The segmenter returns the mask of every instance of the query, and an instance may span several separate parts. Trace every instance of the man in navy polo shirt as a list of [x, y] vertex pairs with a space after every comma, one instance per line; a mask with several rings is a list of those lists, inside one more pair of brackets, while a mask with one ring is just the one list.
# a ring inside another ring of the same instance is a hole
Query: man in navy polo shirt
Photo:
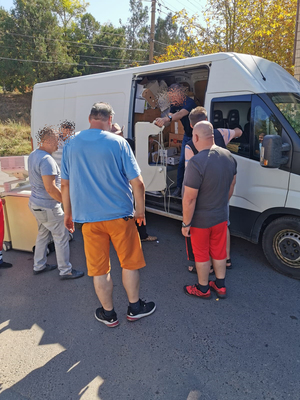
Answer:
[[185, 93], [185, 88], [181, 85], [176, 83], [171, 85], [168, 89], [168, 95], [171, 105], [170, 109], [170, 113], [166, 116], [161, 118], [156, 118], [155, 124], [160, 127], [169, 125], [173, 121], [175, 122], [180, 120], [184, 128], [184, 135], [181, 149], [180, 160], [178, 165], [177, 178], [177, 187], [173, 193], [173, 196], [177, 197], [181, 197], [181, 191], [184, 174], [185, 164], [185, 146], [188, 141], [192, 138], [192, 130], [188, 116], [191, 110], [197, 106], [193, 99], [189, 98]]

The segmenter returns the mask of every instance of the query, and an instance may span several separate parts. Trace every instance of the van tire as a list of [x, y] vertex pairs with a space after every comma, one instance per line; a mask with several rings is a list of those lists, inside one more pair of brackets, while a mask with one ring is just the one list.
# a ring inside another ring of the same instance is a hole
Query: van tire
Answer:
[[262, 245], [265, 256], [273, 268], [279, 272], [295, 279], [300, 279], [300, 219], [295, 217], [281, 217], [271, 222], [266, 228], [263, 234], [262, 241]]

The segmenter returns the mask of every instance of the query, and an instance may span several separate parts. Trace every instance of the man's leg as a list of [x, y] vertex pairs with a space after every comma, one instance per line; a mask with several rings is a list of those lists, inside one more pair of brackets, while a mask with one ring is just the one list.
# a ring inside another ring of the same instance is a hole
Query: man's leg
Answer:
[[36, 240], [34, 256], [34, 271], [39, 272], [45, 269], [47, 260], [47, 250], [49, 242], [50, 242], [51, 234], [49, 230], [45, 225], [48, 220], [47, 211], [44, 209], [29, 203], [29, 207], [37, 222], [38, 226], [38, 234]]
[[109, 311], [113, 310], [113, 282], [110, 273], [108, 273], [108, 274], [100, 276], [94, 276], [93, 279], [95, 291], [98, 298], [104, 309], [104, 310]]
[[211, 269], [211, 262], [210, 260], [206, 262], [197, 262], [195, 263], [197, 271], [198, 281], [199, 284], [203, 286], [208, 286], [210, 267]]
[[222, 260], [217, 260], [213, 259], [213, 265], [215, 273], [216, 278], [219, 279], [225, 279], [226, 273], [226, 259]]
[[139, 270], [130, 270], [123, 268], [122, 271], [122, 279], [123, 285], [125, 289], [130, 303], [136, 303], [139, 299], [139, 291], [140, 285]]
[[215, 271], [216, 279], [215, 281], [210, 281], [209, 284], [211, 289], [216, 292], [217, 296], [221, 298], [225, 298], [226, 296], [225, 275], [226, 277], [226, 249], [228, 229], [227, 228], [227, 221], [212, 227], [212, 233], [210, 243], [210, 251], [212, 256], [214, 271]]
[[146, 303], [139, 298], [139, 270], [145, 266], [145, 262], [139, 236], [133, 219], [119, 219], [112, 222], [107, 221], [107, 225], [110, 226], [110, 230], [111, 240], [117, 253], [121, 266], [123, 270], [122, 275], [123, 284], [128, 296], [129, 304], [127, 315], [127, 320], [132, 322], [152, 314], [156, 308], [154, 301]]
[[180, 156], [180, 158], [177, 171], [177, 188], [181, 189], [182, 187], [183, 180], [185, 167], [185, 146], [186, 144], [191, 138], [184, 134], [182, 144]]
[[191, 227], [190, 229], [191, 239], [191, 246], [193, 250], [195, 260], [195, 264], [198, 278], [198, 284], [194, 285], [187, 285], [183, 288], [186, 294], [206, 299], [208, 299], [212, 296], [209, 287], [209, 274], [211, 266], [211, 262], [209, 254], [209, 247], [210, 229], [203, 229]]
[[48, 228], [52, 235], [54, 243], [59, 272], [60, 276], [70, 274], [72, 271], [72, 266], [69, 260], [70, 256], [69, 241], [69, 234], [68, 230], [64, 227], [64, 214], [60, 205], [60, 207], [53, 209], [47, 209], [48, 221], [44, 225]]
[[119, 323], [118, 319], [113, 307], [113, 284], [110, 273], [110, 261], [109, 257], [110, 243], [110, 238], [106, 228], [105, 220], [104, 222], [85, 223], [82, 227], [82, 232], [84, 240], [84, 247], [87, 263], [88, 275], [93, 277], [94, 286], [96, 294], [102, 306], [96, 309], [95, 314], [95, 318], [109, 327], [116, 327]]

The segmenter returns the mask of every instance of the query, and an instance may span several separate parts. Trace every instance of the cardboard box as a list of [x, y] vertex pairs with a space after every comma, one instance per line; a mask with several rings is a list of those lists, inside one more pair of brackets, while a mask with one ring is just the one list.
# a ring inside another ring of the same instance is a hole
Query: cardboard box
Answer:
[[157, 80], [153, 81], [150, 81], [150, 82], [146, 84], [146, 88], [150, 90], [153, 94], [155, 96], [157, 95], [160, 90], [160, 88], [159, 84]]
[[178, 134], [184, 134], [184, 128], [181, 122], [182, 121], [175, 121], [177, 122], [172, 121], [170, 125], [170, 131]]
[[182, 134], [169, 133], [169, 147], [177, 147], [178, 153], [182, 150], [181, 149], [183, 138], [184, 135]]
[[170, 165], [175, 165], [179, 164], [180, 156], [181, 155], [176, 156], [178, 155], [170, 157], [167, 158], [167, 164]]
[[150, 106], [152, 108], [153, 108], [157, 107], [158, 103], [157, 99], [154, 95], [150, 89], [145, 89], [142, 93], [143, 98], [145, 99]]
[[[135, 113], [134, 119], [134, 123], [141, 122], [151, 122], [151, 123], [157, 118], [161, 116], [161, 113], [159, 109], [149, 109], [147, 110], [143, 110], [145, 111], [141, 114], [142, 113]], [[144, 102], [146, 101], [144, 100], [143, 100]]]

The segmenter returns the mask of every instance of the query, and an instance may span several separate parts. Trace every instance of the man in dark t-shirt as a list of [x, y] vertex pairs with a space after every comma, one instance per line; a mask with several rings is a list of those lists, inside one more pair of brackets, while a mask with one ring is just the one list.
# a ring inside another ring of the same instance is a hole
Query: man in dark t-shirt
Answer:
[[[191, 295], [204, 298], [211, 298], [210, 288], [215, 292], [220, 299], [226, 297], [225, 277], [226, 271], [226, 252], [227, 220], [228, 214], [227, 207], [228, 199], [232, 196], [236, 178], [237, 167], [236, 162], [229, 151], [214, 144], [213, 126], [207, 121], [203, 121], [196, 124], [193, 131], [193, 144], [199, 152], [189, 162], [186, 169], [183, 185], [183, 213], [182, 234], [186, 237], [190, 236], [195, 259], [198, 278], [198, 284], [184, 287], [185, 293]], [[210, 267], [210, 257], [211, 257], [217, 280], [208, 282]]]
[[173, 121], [178, 121], [180, 120], [184, 128], [184, 135], [182, 143], [180, 158], [178, 166], [177, 175], [177, 187], [173, 193], [173, 196], [180, 197], [184, 173], [185, 165], [185, 146], [188, 141], [192, 138], [192, 130], [188, 116], [189, 116], [190, 111], [196, 107], [194, 100], [186, 96], [184, 89], [184, 87], [178, 84], [172, 84], [168, 89], [168, 95], [171, 105], [170, 112], [167, 116], [160, 118], [156, 118], [155, 123], [158, 127], [167, 126]]
[[[227, 144], [233, 139], [241, 136], [243, 132], [237, 127], [233, 129], [225, 129], [221, 128], [213, 130], [214, 138], [214, 142], [216, 145], [226, 149]], [[202, 121], [207, 120], [207, 112], [205, 108], [198, 106], [190, 112], [189, 117], [190, 124], [192, 128], [198, 122]], [[195, 148], [192, 139], [185, 145], [185, 166], [186, 168], [188, 161], [199, 151]], [[230, 232], [228, 227], [227, 233], [227, 255], [226, 266], [228, 269], [232, 268], [230, 253]], [[188, 268], [190, 272], [194, 273], [196, 268], [190, 265]], [[193, 260], [192, 254], [188, 255], [189, 260]], [[229, 228], [229, 214], [228, 216], [228, 226]], [[229, 213], [229, 203], [228, 205], [228, 215]], [[186, 240], [189, 242], [189, 239]]]

